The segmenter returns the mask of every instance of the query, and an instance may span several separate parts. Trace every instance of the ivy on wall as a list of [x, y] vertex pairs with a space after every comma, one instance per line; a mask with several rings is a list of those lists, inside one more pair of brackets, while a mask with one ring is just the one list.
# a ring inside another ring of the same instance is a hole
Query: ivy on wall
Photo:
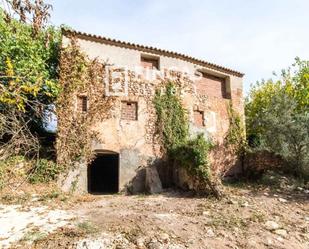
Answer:
[[154, 99], [154, 103], [157, 115], [157, 130], [162, 140], [161, 142], [166, 152], [169, 159], [174, 165], [186, 168], [189, 174], [199, 182], [199, 187], [195, 191], [205, 191], [206, 188], [210, 189], [213, 194], [219, 199], [222, 195], [213, 178], [211, 171], [208, 153], [212, 147], [211, 141], [205, 139], [202, 134], [197, 135], [195, 139], [190, 139], [189, 134], [189, 123], [187, 114], [181, 102], [179, 94], [179, 87], [172, 82], [167, 82], [162, 91], [157, 91]]
[[[56, 148], [57, 150], [57, 160], [58, 164], [63, 165], [67, 168], [81, 162], [88, 163], [92, 160], [94, 155], [91, 147], [94, 140], [98, 140], [97, 132], [93, 129], [93, 125], [97, 122], [101, 121], [109, 117], [110, 111], [114, 98], [112, 97], [104, 97], [103, 81], [104, 75], [104, 69], [105, 65], [95, 60], [90, 60], [80, 49], [74, 37], [71, 37], [71, 43], [66, 47], [62, 49], [61, 54], [60, 83], [61, 89], [56, 106], [58, 119], [57, 142]], [[88, 106], [87, 113], [77, 110], [77, 97], [82, 94], [87, 96]]]

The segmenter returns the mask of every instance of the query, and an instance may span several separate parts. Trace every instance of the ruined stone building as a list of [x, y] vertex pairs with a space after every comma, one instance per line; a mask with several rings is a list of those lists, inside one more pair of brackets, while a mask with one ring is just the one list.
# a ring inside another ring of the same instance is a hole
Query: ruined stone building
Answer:
[[[81, 51], [85, 53], [90, 60], [95, 59], [104, 64], [106, 68], [113, 68], [114, 72], [105, 70], [102, 79], [102, 89], [98, 90], [103, 98], [113, 98], [110, 116], [102, 121], [93, 123], [90, 128], [95, 130], [99, 139], [92, 139], [91, 148], [95, 155], [94, 160], [89, 164], [82, 164], [73, 170], [63, 181], [63, 186], [67, 188], [73, 184], [81, 191], [87, 191], [97, 193], [123, 191], [135, 179], [139, 179], [133, 187], [137, 192], [143, 188], [144, 175], [138, 172], [150, 162], [154, 162], [161, 157], [160, 147], [155, 138], [155, 116], [152, 101], [155, 92], [156, 86], [167, 80], [175, 80], [184, 86], [180, 96], [184, 107], [187, 111], [190, 123], [190, 134], [202, 133], [212, 138], [217, 146], [211, 154], [212, 167], [223, 175], [227, 174], [235, 164], [236, 160], [224, 147], [224, 139], [229, 127], [228, 105], [231, 104], [239, 114], [243, 115], [243, 73], [185, 55], [156, 48], [111, 39], [99, 36], [79, 32], [64, 30], [63, 35], [63, 46], [67, 47], [73, 36]], [[76, 112], [86, 113], [92, 105], [91, 98], [88, 94], [86, 87], [85, 91], [76, 93], [74, 97], [73, 106], [64, 108], [71, 108], [71, 116]], [[158, 172], [164, 186], [164, 173]], [[86, 85], [92, 82], [85, 82]]]

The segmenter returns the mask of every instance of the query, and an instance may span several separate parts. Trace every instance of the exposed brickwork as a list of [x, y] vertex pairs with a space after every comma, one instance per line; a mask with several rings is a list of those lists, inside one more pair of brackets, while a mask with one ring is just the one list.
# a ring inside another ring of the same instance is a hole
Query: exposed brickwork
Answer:
[[122, 102], [121, 103], [121, 119], [126, 120], [136, 120], [138, 119], [137, 114], [137, 102], [130, 102], [124, 101]]
[[204, 95], [221, 98], [227, 98], [229, 97], [226, 90], [226, 81], [225, 79], [214, 76], [207, 74], [203, 74], [203, 76], [197, 83], [197, 92]]

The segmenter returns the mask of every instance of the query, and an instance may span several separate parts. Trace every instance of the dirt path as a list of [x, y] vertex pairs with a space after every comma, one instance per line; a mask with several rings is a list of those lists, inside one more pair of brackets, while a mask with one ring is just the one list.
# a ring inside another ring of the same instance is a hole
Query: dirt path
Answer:
[[75, 209], [78, 215], [98, 227], [100, 231], [113, 234], [120, 234], [129, 241], [132, 248], [261, 248], [309, 248], [309, 200], [306, 194], [283, 195], [279, 193], [259, 192], [254, 193], [250, 190], [234, 190], [229, 199], [219, 202], [214, 199], [208, 199], [189, 197], [185, 197], [178, 193], [172, 192], [155, 196], [106, 196], [95, 202], [82, 204]]
[[[124, 249], [137, 248], [162, 249], [203, 248], [207, 249], [242, 248], [266, 248], [309, 249], [309, 193], [303, 190], [283, 191], [279, 189], [272, 191], [267, 188], [257, 190], [246, 186], [246, 188], [226, 187], [228, 197], [220, 201], [209, 198], [198, 198], [182, 193], [170, 191], [160, 195], [150, 196], [141, 195], [137, 196], [112, 195], [108, 196], [83, 196], [71, 201], [50, 207], [50, 213], [55, 209], [62, 210], [72, 218], [69, 223], [43, 237], [36, 236], [34, 243], [19, 241], [11, 248], [41, 248], [48, 249], [61, 248], [96, 249], [103, 248]], [[36, 221], [44, 227], [43, 221]], [[56, 198], [49, 202], [55, 204]], [[36, 231], [35, 235], [41, 234], [41, 231]]]

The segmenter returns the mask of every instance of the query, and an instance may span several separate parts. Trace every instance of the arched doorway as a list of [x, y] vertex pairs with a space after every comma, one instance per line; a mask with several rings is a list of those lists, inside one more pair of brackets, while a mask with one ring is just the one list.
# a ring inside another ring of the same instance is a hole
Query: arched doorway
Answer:
[[96, 157], [88, 167], [88, 193], [99, 194], [117, 193], [119, 190], [119, 154], [111, 152], [105, 152], [103, 153], [99, 153]]

